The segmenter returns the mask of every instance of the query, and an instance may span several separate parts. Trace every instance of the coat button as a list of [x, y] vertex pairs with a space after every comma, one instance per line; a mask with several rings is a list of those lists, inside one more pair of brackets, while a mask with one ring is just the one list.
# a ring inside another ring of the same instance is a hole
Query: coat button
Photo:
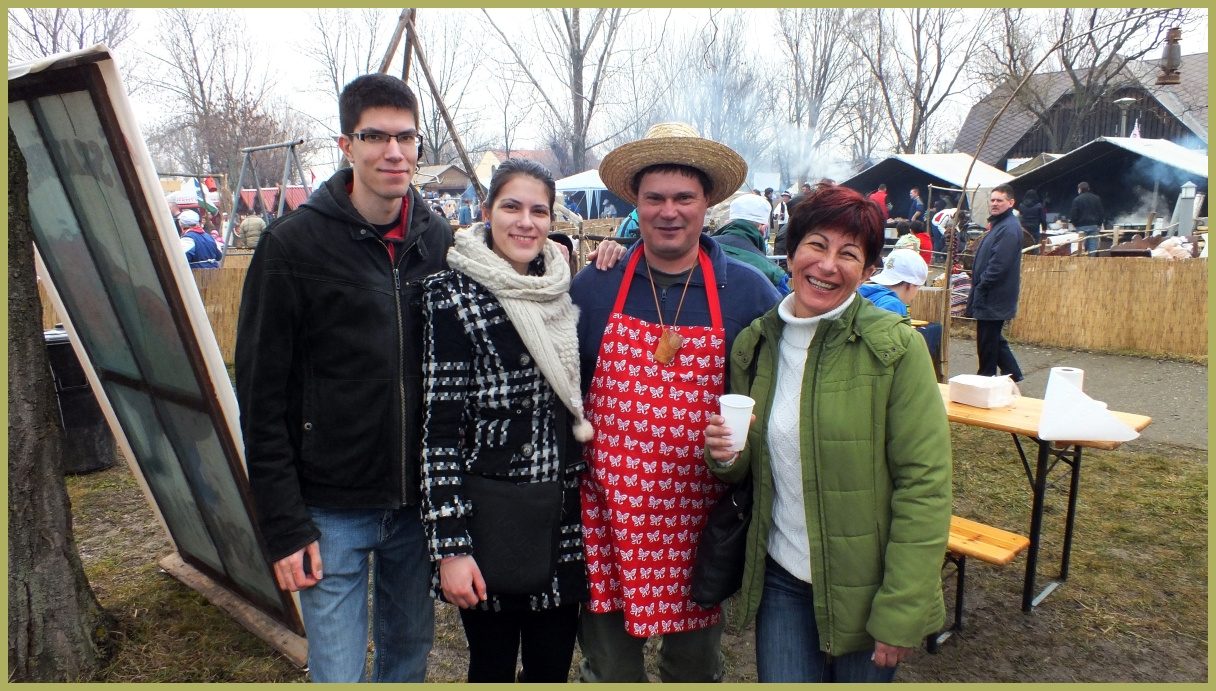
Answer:
[[520, 448], [520, 452], [523, 457], [527, 458], [531, 458], [535, 453], [535, 449], [533, 445], [529, 443], [524, 443]]
[[312, 430], [313, 426], [314, 425], [310, 422], [305, 422], [303, 426], [304, 430], [308, 431]]
[[531, 362], [531, 357], [526, 353], [520, 355], [519, 361], [522, 366], [528, 366]]
[[522, 405], [526, 408], [530, 408], [533, 404], [532, 400], [529, 398], [530, 399], [525, 399], [522, 403]]
[[367, 230], [365, 229], [360, 229], [360, 234], [361, 236], [365, 236], [367, 234]]

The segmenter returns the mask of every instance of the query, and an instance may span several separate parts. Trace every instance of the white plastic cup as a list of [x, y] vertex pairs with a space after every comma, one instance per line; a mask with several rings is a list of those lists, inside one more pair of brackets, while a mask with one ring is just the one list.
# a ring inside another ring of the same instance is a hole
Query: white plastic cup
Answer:
[[720, 398], [721, 415], [725, 420], [725, 426], [732, 430], [730, 437], [731, 442], [730, 451], [739, 451], [743, 449], [750, 424], [755, 401], [748, 396], [736, 394], [724, 394]]

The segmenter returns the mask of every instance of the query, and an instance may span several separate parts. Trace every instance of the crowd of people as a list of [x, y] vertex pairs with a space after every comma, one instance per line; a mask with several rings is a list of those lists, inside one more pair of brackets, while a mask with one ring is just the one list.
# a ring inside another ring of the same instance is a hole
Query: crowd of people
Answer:
[[[660, 636], [658, 676], [665, 682], [721, 682], [723, 611], [690, 596], [699, 542], [717, 500], [746, 478], [753, 489], [738, 624], [755, 620], [759, 681], [890, 681], [902, 659], [944, 623], [940, 570], [952, 516], [950, 435], [933, 356], [941, 331], [913, 329], [906, 308], [928, 276], [924, 245], [883, 255], [887, 204], [825, 180], [792, 194], [744, 194], [731, 201], [729, 223], [709, 234], [706, 211], [736, 194], [748, 170], [739, 154], [682, 123], [663, 123], [605, 156], [598, 172], [609, 191], [632, 206], [636, 243], [603, 242], [591, 266], [571, 276], [568, 239], [551, 235], [556, 197], [553, 175], [536, 162], [511, 158], [496, 169], [478, 219], [465, 201], [456, 232], [409, 183], [418, 162], [418, 100], [400, 79], [377, 73], [356, 78], [340, 93], [341, 148], [351, 167], [336, 172], [298, 210], [261, 229], [244, 288], [237, 334], [235, 375], [248, 473], [257, 519], [279, 588], [298, 594], [313, 681], [365, 681], [369, 630], [374, 644], [371, 681], [424, 681], [434, 634], [434, 600], [458, 607], [469, 650], [469, 682], [566, 682], [578, 642], [580, 681], [646, 682], [643, 648]], [[999, 332], [1018, 291], [1007, 240], [1013, 191], [997, 188], [991, 201], [995, 229], [982, 246], [969, 308], [983, 325], [980, 367], [1020, 373]], [[727, 392], [749, 395], [757, 403], [742, 451], [735, 451], [718, 400]], [[923, 223], [925, 211], [914, 190], [910, 221]], [[785, 271], [765, 255], [785, 254]]]

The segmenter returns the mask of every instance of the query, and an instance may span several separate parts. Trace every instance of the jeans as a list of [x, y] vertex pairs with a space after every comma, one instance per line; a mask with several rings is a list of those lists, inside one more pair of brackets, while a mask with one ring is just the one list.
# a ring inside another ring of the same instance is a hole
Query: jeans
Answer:
[[[623, 612], [617, 611], [599, 614], [583, 609], [579, 617], [578, 640], [583, 657], [579, 673], [579, 682], [644, 683], [648, 680], [642, 652], [648, 638], [634, 637], [626, 631]], [[718, 624], [706, 628], [662, 635], [659, 651], [659, 677], [665, 683], [694, 682], [698, 683], [721, 682], [724, 674], [724, 656], [721, 650], [721, 639], [725, 624], [725, 613]]]
[[372, 574], [372, 637], [375, 647], [373, 661], [372, 682], [421, 682], [425, 679], [428, 657], [434, 638], [434, 605], [429, 593], [431, 565], [419, 509], [413, 506], [395, 510], [367, 509], [334, 509], [307, 507], [321, 534], [319, 542], [324, 576], [315, 586], [299, 591], [302, 618], [308, 639], [308, 661], [310, 674], [314, 682], [366, 682], [369, 557], [374, 554]]
[[812, 682], [891, 682], [897, 667], [879, 668], [871, 659], [872, 649], [835, 656], [829, 662], [825, 653], [821, 651], [813, 600], [812, 585], [796, 578], [767, 556], [762, 597], [756, 619], [757, 674], [759, 682], [807, 683]]
[[1099, 226], [1079, 226], [1076, 230], [1084, 236], [1083, 246], [1086, 252], [1093, 252], [1098, 249], [1099, 241], [1098, 234], [1099, 230]]
[[1019, 365], [1002, 333], [1004, 320], [976, 320], [976, 338], [978, 362], [978, 374], [984, 376], [995, 376], [999, 373], [1011, 375], [1013, 382], [1022, 382], [1023, 375]]
[[941, 365], [939, 349], [941, 343], [943, 330], [941, 324], [936, 322], [932, 322], [924, 326], [916, 327], [916, 329], [923, 337], [929, 350], [934, 367], [935, 374], [940, 380], [941, 372]]
[[522, 660], [521, 680], [530, 683], [565, 683], [568, 679], [578, 625], [579, 605], [575, 603], [538, 611], [488, 611], [477, 609], [461, 609], [460, 614], [469, 648], [469, 666], [467, 680], [471, 683], [512, 683], [517, 680], [516, 667], [517, 654]]

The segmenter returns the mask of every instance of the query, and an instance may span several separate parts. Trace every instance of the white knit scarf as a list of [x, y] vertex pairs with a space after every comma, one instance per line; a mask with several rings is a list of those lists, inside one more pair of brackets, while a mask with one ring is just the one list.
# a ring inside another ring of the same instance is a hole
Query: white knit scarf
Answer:
[[575, 417], [574, 436], [580, 442], [590, 441], [593, 433], [592, 425], [585, 419], [581, 393], [577, 329], [578, 309], [569, 298], [570, 270], [555, 241], [546, 240], [543, 247], [545, 270], [544, 276], [520, 275], [509, 263], [490, 248], [486, 239], [490, 231], [483, 222], [455, 233], [454, 243], [447, 256], [449, 266], [472, 278], [491, 292], [499, 302], [543, 375], [561, 401]]

